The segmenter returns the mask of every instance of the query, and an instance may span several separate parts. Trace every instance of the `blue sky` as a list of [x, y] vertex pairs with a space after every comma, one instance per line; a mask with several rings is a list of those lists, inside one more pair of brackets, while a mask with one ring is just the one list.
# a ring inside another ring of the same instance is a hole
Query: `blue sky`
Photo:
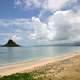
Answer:
[[[2, 44], [6, 42], [10, 38], [14, 40], [20, 44], [24, 45], [40, 43], [49, 44], [65, 42], [79, 41], [80, 39], [80, 35], [79, 37], [80, 31], [80, 27], [79, 29], [80, 21], [80, 0], [0, 0], [0, 44]], [[76, 36], [76, 40], [75, 38]], [[61, 35], [63, 36], [60, 36]]]
[[17, 8], [15, 7], [14, 0], [0, 0], [0, 18], [5, 18], [3, 19], [8, 18], [8, 19], [21, 18], [31, 18], [33, 16], [37, 16], [38, 15], [40, 11], [36, 8], [32, 9], [25, 9], [27, 10]]

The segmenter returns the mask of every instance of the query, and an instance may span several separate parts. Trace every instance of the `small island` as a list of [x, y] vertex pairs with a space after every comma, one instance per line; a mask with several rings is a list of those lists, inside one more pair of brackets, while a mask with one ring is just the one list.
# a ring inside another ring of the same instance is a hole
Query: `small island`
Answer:
[[11, 39], [9, 39], [7, 43], [1, 46], [2, 47], [20, 47], [20, 45], [19, 45]]

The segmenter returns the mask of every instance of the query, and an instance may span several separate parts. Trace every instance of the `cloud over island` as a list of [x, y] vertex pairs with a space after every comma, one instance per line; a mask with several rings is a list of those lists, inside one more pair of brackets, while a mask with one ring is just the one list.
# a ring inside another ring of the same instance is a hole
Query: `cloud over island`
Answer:
[[[39, 10], [39, 12], [38, 16], [31, 16], [33, 17], [29, 19], [27, 18], [12, 19], [6, 20], [8, 19], [0, 19], [0, 29], [5, 28], [2, 30], [0, 30], [0, 36], [7, 36], [8, 38], [12, 37], [10, 38], [17, 40], [15, 41], [22, 43], [22, 45], [25, 41], [27, 45], [27, 42], [28, 40], [33, 42], [34, 41], [41, 42], [45, 42], [45, 40], [48, 44], [51, 40], [52, 44], [56, 42], [62, 43], [60, 42], [66, 42], [79, 41], [80, 39], [80, 1], [78, 0], [14, 0], [14, 4], [15, 8], [23, 10], [31, 9], [30, 10], [35, 8]], [[27, 16], [27, 13], [26, 14]], [[9, 33], [11, 34], [8, 34]]]

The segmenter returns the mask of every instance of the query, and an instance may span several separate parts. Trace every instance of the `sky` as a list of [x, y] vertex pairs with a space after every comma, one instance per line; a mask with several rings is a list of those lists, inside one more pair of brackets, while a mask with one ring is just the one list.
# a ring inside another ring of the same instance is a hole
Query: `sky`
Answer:
[[22, 45], [26, 45], [41, 44], [52, 44], [65, 43], [78, 42], [80, 41], [80, 0], [0, 0], [0, 44], [4, 44], [5, 43], [10, 39], [12, 39], [18, 43]]

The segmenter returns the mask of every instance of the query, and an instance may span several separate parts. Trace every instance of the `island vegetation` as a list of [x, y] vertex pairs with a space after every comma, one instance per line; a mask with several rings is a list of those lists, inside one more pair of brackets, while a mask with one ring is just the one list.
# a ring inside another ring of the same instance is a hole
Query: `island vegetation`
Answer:
[[11, 39], [9, 39], [7, 43], [1, 46], [2, 47], [20, 47], [20, 45], [19, 45], [14, 41]]

